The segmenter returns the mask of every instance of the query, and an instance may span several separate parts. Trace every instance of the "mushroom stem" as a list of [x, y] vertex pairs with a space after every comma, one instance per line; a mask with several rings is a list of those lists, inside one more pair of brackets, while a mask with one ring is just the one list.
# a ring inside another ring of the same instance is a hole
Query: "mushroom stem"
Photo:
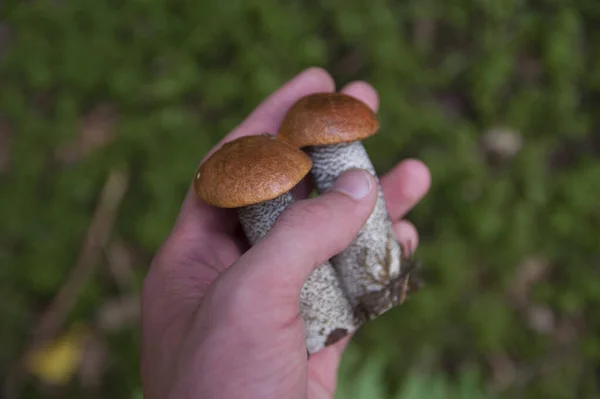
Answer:
[[[326, 262], [315, 269], [309, 276], [300, 293], [300, 314], [305, 324], [305, 342], [309, 356], [347, 336], [355, 332], [361, 324], [360, 318], [355, 317], [353, 307], [343, 289], [335, 270], [330, 262]], [[281, 213], [295, 201], [290, 191], [274, 199], [259, 203], [238, 208], [238, 216], [243, 229], [251, 245], [254, 245], [264, 237], [272, 227]]]
[[254, 245], [264, 237], [273, 226], [276, 220], [285, 209], [295, 201], [290, 191], [270, 200], [238, 208], [238, 217], [243, 230], [250, 244]]
[[360, 168], [369, 171], [377, 180], [378, 194], [375, 206], [369, 218], [352, 243], [343, 251], [331, 259], [332, 264], [338, 273], [343, 286], [354, 307], [368, 319], [377, 317], [401, 302], [404, 297], [405, 277], [401, 271], [401, 248], [395, 237], [381, 187], [373, 165], [360, 140], [347, 143], [307, 147], [306, 151], [313, 161], [312, 173], [318, 191], [322, 193], [328, 190], [342, 173], [353, 168]]

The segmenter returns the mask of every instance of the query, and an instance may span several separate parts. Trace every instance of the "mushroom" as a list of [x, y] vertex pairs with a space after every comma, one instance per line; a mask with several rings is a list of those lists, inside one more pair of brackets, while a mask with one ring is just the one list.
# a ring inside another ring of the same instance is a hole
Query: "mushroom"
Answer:
[[406, 292], [408, 273], [401, 272], [402, 250], [395, 237], [381, 187], [373, 165], [361, 141], [375, 134], [379, 128], [379, 123], [374, 112], [365, 104], [356, 98], [340, 93], [316, 93], [301, 98], [289, 109], [279, 129], [278, 138], [306, 151], [313, 161], [312, 173], [318, 192], [322, 193], [328, 190], [342, 173], [352, 168], [360, 168], [368, 171], [376, 178], [378, 189], [378, 196], [371, 215], [350, 246], [335, 256], [331, 260], [354, 307], [367, 319], [372, 319], [403, 302]]
[[[208, 158], [198, 169], [194, 181], [194, 188], [200, 199], [210, 205], [222, 208], [237, 208], [239, 221], [251, 245], [255, 245], [267, 234], [283, 211], [295, 201], [291, 191], [309, 172], [312, 164], [310, 159], [303, 151], [268, 134], [240, 137], [225, 144]], [[300, 313], [305, 325], [305, 342], [309, 356], [327, 346], [356, 331], [360, 324], [342, 287], [336, 272], [329, 261], [314, 269], [300, 291]]]

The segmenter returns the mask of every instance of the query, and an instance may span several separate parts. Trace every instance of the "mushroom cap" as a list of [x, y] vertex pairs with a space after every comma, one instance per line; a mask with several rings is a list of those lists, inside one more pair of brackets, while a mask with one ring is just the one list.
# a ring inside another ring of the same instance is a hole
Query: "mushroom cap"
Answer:
[[265, 134], [237, 138], [225, 144], [215, 152], [198, 168], [194, 180], [194, 188], [199, 198], [208, 204], [223, 208], [234, 208], [251, 205], [273, 199], [289, 191], [301, 181], [309, 172], [312, 166], [312, 161], [303, 151], [270, 135]]
[[379, 122], [374, 112], [364, 103], [354, 97], [340, 93], [329, 92], [325, 93], [317, 93], [306, 96], [297, 101], [288, 111], [279, 129], [278, 136], [281, 140], [288, 142], [298, 147], [326, 145], [351, 142], [364, 139], [375, 134], [379, 128]]

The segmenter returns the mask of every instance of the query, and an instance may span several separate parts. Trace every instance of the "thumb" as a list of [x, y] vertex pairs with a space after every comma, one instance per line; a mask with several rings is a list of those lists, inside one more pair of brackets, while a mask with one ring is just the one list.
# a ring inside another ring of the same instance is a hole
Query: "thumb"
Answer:
[[267, 236], [245, 254], [245, 264], [253, 266], [253, 270], [249, 272], [263, 282], [268, 281], [271, 286], [283, 288], [285, 293], [298, 292], [312, 271], [349, 246], [359, 231], [365, 224], [375, 205], [377, 194], [375, 178], [367, 171], [360, 169], [353, 169], [342, 174], [329, 191], [317, 197], [296, 202], [283, 212]]

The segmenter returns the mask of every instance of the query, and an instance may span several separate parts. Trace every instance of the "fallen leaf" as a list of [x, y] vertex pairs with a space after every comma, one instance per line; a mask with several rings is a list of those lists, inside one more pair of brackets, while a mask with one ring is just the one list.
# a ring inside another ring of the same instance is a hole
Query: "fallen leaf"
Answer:
[[90, 333], [86, 326], [79, 324], [75, 324], [68, 329], [68, 331], [50, 343], [35, 350], [29, 355], [27, 363], [27, 368], [30, 373], [38, 378], [43, 382], [49, 385], [60, 386], [67, 384], [78, 370], [81, 363], [85, 343]]
[[138, 296], [132, 296], [110, 300], [105, 303], [99, 310], [97, 318], [97, 323], [100, 329], [108, 332], [117, 331], [125, 327], [129, 327], [136, 326], [139, 320], [140, 309]]
[[534, 285], [543, 279], [548, 273], [550, 266], [549, 262], [542, 258], [533, 256], [526, 259], [518, 266], [513, 282], [510, 286], [513, 299], [522, 306], [526, 306], [528, 303], [528, 298]]
[[554, 312], [548, 307], [543, 305], [532, 305], [528, 310], [528, 323], [530, 328], [540, 334], [547, 334], [552, 333], [554, 329], [556, 324]]
[[482, 138], [482, 145], [484, 150], [489, 153], [497, 156], [501, 158], [512, 158], [520, 151], [523, 146], [523, 141], [521, 135], [516, 131], [512, 129], [503, 127], [496, 127], [487, 131]]

